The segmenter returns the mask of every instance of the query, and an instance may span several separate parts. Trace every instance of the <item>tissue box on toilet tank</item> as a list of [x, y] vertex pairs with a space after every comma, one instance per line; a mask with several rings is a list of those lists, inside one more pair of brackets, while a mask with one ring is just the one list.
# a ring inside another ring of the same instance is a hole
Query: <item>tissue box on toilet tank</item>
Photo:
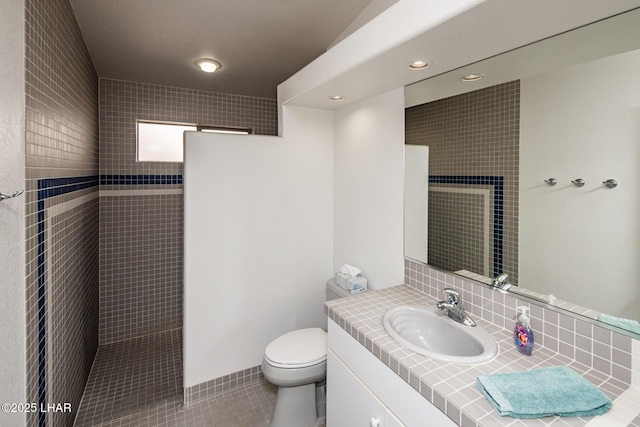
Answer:
[[336, 275], [336, 283], [341, 287], [353, 293], [361, 292], [367, 290], [367, 279], [361, 276], [355, 277], [351, 277], [339, 272]]

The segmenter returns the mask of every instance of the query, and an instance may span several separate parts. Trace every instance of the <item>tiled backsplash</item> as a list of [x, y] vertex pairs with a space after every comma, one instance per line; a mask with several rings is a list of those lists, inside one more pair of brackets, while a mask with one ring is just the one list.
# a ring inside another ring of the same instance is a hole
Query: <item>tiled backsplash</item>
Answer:
[[405, 260], [405, 283], [438, 299], [443, 299], [442, 290], [446, 287], [451, 287], [461, 292], [461, 299], [468, 312], [507, 330], [512, 330], [516, 320], [516, 307], [521, 305], [530, 307], [531, 323], [537, 345], [543, 346], [552, 352], [556, 352], [614, 378], [628, 387], [632, 382], [632, 352], [633, 339], [600, 326], [588, 319], [581, 319], [543, 307], [515, 297], [511, 294], [492, 288], [469, 279], [458, 276], [409, 260]]
[[[519, 133], [520, 81], [513, 81], [507, 83], [408, 108], [405, 112], [406, 144], [429, 146], [429, 261], [432, 265], [451, 271], [465, 269], [493, 277], [502, 272], [509, 273], [511, 283], [518, 283], [518, 239]], [[460, 221], [450, 221], [456, 215]], [[483, 189], [484, 197], [478, 194]], [[483, 212], [486, 205], [488, 213]]]

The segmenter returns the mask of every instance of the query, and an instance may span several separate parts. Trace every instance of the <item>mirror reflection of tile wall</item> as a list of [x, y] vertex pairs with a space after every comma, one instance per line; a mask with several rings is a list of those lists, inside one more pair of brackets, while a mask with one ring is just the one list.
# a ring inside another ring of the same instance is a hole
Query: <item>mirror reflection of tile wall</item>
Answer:
[[[442, 269], [453, 271], [459, 270], [461, 266], [470, 271], [485, 275], [491, 275], [487, 259], [490, 255], [486, 236], [488, 225], [485, 216], [485, 207], [488, 203], [482, 194], [469, 194], [447, 191], [449, 188], [439, 186], [438, 191], [434, 191], [432, 186], [429, 196], [429, 221], [428, 225], [429, 253], [429, 263]], [[451, 238], [451, 234], [455, 229], [459, 238]]]
[[429, 174], [429, 265], [453, 271], [464, 269], [491, 276], [504, 272], [509, 273], [509, 281], [518, 284], [518, 216], [520, 85], [519, 80], [408, 108], [405, 114], [406, 144], [430, 146]]

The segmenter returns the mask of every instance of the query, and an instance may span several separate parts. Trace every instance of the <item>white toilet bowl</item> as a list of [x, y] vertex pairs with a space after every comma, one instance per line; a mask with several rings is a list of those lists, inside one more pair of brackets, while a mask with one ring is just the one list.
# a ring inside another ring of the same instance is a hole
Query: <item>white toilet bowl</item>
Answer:
[[327, 335], [325, 331], [319, 328], [310, 328], [292, 331], [277, 338], [266, 347], [262, 365], [262, 371], [265, 378], [271, 383], [278, 386], [275, 410], [269, 427], [316, 427], [319, 422], [316, 406], [316, 383], [325, 380], [326, 373]]

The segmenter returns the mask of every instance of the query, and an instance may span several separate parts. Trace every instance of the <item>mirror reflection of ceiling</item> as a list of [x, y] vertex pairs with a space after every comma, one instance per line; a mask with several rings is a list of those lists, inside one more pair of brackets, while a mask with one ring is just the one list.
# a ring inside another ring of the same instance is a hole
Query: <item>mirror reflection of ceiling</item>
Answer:
[[[634, 10], [522, 47], [412, 84], [405, 87], [405, 106], [409, 107], [527, 77], [537, 75], [557, 69], [640, 48], [638, 19], [640, 15], [638, 8]], [[461, 82], [460, 77], [473, 73], [482, 74], [484, 78], [475, 82]]]
[[[465, 213], [482, 219], [482, 204], [477, 195], [463, 199], [459, 192], [471, 187], [460, 181], [469, 177], [484, 178], [479, 187], [488, 189], [491, 214], [484, 226], [490, 231], [488, 250], [491, 256], [488, 268], [453, 263], [440, 268], [455, 270], [467, 270], [490, 277], [505, 271], [519, 287], [512, 288], [564, 308], [596, 319], [599, 312], [640, 321], [640, 266], [640, 195], [636, 185], [640, 178], [640, 82], [640, 9], [408, 86], [405, 91], [407, 108], [407, 144], [428, 144], [430, 153], [429, 218], [438, 229], [444, 227], [440, 222]], [[429, 262], [438, 267], [440, 254], [433, 252], [438, 239], [442, 247], [455, 246], [429, 225]], [[480, 253], [477, 235], [469, 234], [469, 223], [467, 219], [464, 239]], [[474, 84], [461, 82], [460, 77], [470, 73], [484, 74], [484, 78]], [[620, 185], [609, 189], [602, 182], [608, 179], [616, 179]], [[487, 179], [496, 176], [504, 180], [498, 194], [498, 183]], [[580, 188], [571, 182], [583, 178], [587, 184]], [[557, 179], [557, 186], [549, 186], [544, 179]], [[463, 251], [454, 247], [450, 252], [459, 254]], [[505, 207], [494, 202], [501, 197]], [[515, 205], [508, 209], [508, 202], [515, 200]], [[427, 124], [432, 132], [423, 132]]]

